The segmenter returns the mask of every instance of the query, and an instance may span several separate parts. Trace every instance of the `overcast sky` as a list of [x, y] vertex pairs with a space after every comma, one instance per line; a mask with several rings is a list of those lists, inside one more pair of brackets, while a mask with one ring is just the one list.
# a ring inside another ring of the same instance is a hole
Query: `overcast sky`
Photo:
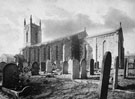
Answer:
[[43, 42], [49, 40], [79, 32], [84, 30], [84, 27], [86, 27], [86, 30], [89, 35], [94, 35], [117, 29], [121, 20], [124, 34], [124, 41], [125, 53], [129, 52], [131, 53], [135, 53], [135, 43], [134, 45], [135, 37], [135, 12], [134, 14], [135, 6], [135, 0], [0, 0], [0, 55], [4, 53], [10, 54], [14, 54], [19, 53], [20, 48], [24, 47], [23, 46], [24, 40], [23, 28], [24, 30], [23, 23], [25, 17], [27, 21], [28, 24], [29, 22], [29, 18], [32, 14], [34, 23], [39, 24], [39, 20], [41, 19], [42, 23], [42, 35], [43, 33], [42, 40]]

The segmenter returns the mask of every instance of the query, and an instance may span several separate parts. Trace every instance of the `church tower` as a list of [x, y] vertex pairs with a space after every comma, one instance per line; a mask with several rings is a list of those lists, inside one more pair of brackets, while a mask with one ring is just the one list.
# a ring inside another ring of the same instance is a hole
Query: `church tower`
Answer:
[[25, 46], [29, 46], [41, 43], [41, 21], [40, 19], [39, 25], [35, 24], [31, 21], [33, 21], [32, 18], [32, 14], [30, 17], [30, 23], [28, 24], [26, 24], [26, 20], [24, 18], [24, 40]]

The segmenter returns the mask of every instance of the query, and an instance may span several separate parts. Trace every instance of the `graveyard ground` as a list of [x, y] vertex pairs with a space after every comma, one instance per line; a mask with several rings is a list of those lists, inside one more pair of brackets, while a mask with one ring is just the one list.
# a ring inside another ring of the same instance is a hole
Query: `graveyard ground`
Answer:
[[[32, 83], [31, 86], [32, 86], [32, 90], [28, 91], [30, 93], [24, 97], [21, 96], [21, 99], [98, 99], [98, 92], [99, 76], [97, 73], [97, 75], [89, 77], [88, 79], [84, 79], [70, 80], [70, 75], [65, 75], [47, 76], [49, 77], [41, 76], [34, 76], [30, 79]], [[119, 70], [119, 80], [118, 85], [119, 83], [119, 88], [114, 91], [112, 89], [112, 84], [109, 85], [108, 99], [135, 99], [135, 76], [133, 73], [134, 72], [135, 74], [135, 71], [132, 71], [132, 76], [134, 75], [134, 78], [131, 78], [123, 79], [123, 70]], [[1, 90], [0, 92], [0, 99], [13, 99], [12, 96], [2, 92]]]

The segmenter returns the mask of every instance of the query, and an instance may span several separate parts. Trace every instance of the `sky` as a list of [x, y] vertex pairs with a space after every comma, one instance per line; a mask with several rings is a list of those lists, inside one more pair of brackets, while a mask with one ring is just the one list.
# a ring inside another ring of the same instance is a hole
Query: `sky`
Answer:
[[24, 32], [23, 34], [24, 26], [24, 18], [26, 18], [26, 23], [28, 24], [29, 23], [30, 15], [32, 15], [34, 23], [39, 24], [39, 20], [41, 20], [42, 24], [42, 42], [43, 42], [61, 37], [75, 33], [83, 31], [85, 27], [87, 32], [89, 36], [105, 33], [109, 31], [115, 30], [119, 28], [120, 24], [118, 23], [122, 22], [122, 26], [124, 35], [124, 41], [125, 53], [135, 53], [135, 43], [134, 45], [135, 39], [135, 15], [134, 11], [135, 7], [135, 0], [0, 0], [0, 55], [5, 53], [6, 54], [16, 54], [20, 52], [21, 48], [25, 47], [24, 46]]

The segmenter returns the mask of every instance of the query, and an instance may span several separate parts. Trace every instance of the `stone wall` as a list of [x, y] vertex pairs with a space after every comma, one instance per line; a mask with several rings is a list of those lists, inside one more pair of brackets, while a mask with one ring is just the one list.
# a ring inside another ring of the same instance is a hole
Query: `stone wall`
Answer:
[[117, 55], [118, 57], [118, 34], [116, 33], [112, 33], [110, 34], [102, 35], [94, 37], [89, 37], [85, 39], [87, 46], [87, 56], [88, 66], [90, 63], [89, 64], [90, 60], [91, 59], [93, 58], [94, 60], [99, 62], [99, 67], [101, 67], [102, 63], [103, 55], [104, 55], [106, 51], [110, 51], [112, 54], [112, 65], [113, 67], [114, 59]]
[[23, 50], [23, 54], [26, 60], [32, 64], [35, 62], [38, 62], [40, 64], [42, 62], [46, 62], [47, 59], [51, 61], [52, 63], [58, 61], [56, 62], [64, 61], [62, 62], [67, 61], [70, 59], [74, 57], [74, 58], [79, 60], [80, 62], [81, 57], [81, 53], [83, 57], [83, 51], [80, 51], [84, 49], [81, 49], [82, 45], [82, 43], [83, 39], [87, 36], [86, 32], [81, 32], [75, 35], [63, 38], [58, 39], [50, 42], [43, 43], [40, 45], [35, 45], [27, 47], [26, 46]]

